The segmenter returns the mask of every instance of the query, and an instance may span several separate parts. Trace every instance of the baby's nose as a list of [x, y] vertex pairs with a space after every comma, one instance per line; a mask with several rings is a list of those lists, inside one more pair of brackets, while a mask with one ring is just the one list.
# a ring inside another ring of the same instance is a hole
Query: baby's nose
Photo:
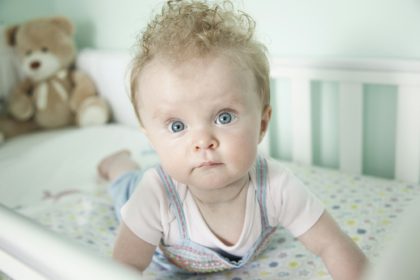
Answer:
[[200, 132], [202, 133], [197, 133], [193, 146], [195, 151], [205, 150], [209, 149], [213, 149], [217, 148], [219, 144], [217, 140], [214, 136], [207, 132]]
[[199, 143], [195, 145], [195, 150], [197, 151], [205, 149], [212, 149], [216, 148], [216, 143], [217, 142], [213, 141], [210, 143]]

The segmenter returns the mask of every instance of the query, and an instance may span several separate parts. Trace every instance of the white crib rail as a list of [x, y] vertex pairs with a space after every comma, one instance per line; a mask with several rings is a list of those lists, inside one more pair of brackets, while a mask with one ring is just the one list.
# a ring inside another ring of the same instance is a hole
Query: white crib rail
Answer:
[[310, 116], [311, 109], [310, 106], [311, 103], [310, 80], [304, 77], [294, 76], [291, 81], [291, 90], [293, 93], [291, 97], [292, 124], [292, 137], [293, 141], [292, 150], [293, 159], [300, 162], [308, 163], [308, 164], [312, 162], [312, 144]]
[[[339, 168], [344, 171], [358, 174], [362, 173], [363, 149], [363, 85], [368, 84], [395, 85], [398, 89], [398, 93], [395, 162], [395, 179], [411, 182], [419, 182], [420, 176], [420, 62], [415, 61], [363, 60], [352, 59], [342, 60], [286, 60], [276, 59], [271, 61], [271, 73], [272, 79], [288, 79], [291, 84], [291, 92], [292, 160], [308, 164], [313, 164], [311, 113], [311, 92], [310, 85], [311, 81], [333, 81], [339, 83], [339, 103], [338, 138]], [[270, 137], [273, 138], [273, 133], [278, 133], [278, 127], [272, 127]]]
[[339, 89], [340, 93], [339, 104], [340, 112], [339, 119], [340, 117], [339, 130], [339, 140], [340, 170], [357, 174], [362, 174], [362, 135], [363, 109], [362, 87], [361, 83], [349, 82], [341, 82]]
[[414, 182], [419, 182], [420, 162], [419, 158], [420, 156], [420, 87], [417, 85], [400, 85], [399, 90], [397, 129], [396, 164], [396, 178]]
[[140, 274], [107, 258], [96, 255], [92, 252], [76, 243], [48, 230], [35, 222], [22, 216], [0, 204], [0, 219], [1, 223], [0, 238], [0, 271], [2, 271], [13, 279], [115, 279], [142, 279]]

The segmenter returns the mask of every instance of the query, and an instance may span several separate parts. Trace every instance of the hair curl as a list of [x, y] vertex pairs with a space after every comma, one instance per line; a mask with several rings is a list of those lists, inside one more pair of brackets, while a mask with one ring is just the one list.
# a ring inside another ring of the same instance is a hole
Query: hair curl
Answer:
[[227, 54], [239, 63], [244, 63], [254, 74], [264, 109], [270, 102], [269, 75], [269, 64], [266, 54], [266, 47], [254, 38], [255, 28], [255, 21], [246, 13], [234, 10], [233, 5], [230, 1], [224, 1], [220, 4], [211, 5], [201, 0], [168, 0], [162, 9], [147, 26], [138, 43], [140, 49], [132, 62], [130, 81], [131, 99], [139, 121], [140, 117], [136, 105], [136, 92], [138, 88], [138, 77], [145, 66], [149, 62], [156, 56], [161, 55], [174, 61], [179, 62], [188, 58], [202, 56], [210, 54]]

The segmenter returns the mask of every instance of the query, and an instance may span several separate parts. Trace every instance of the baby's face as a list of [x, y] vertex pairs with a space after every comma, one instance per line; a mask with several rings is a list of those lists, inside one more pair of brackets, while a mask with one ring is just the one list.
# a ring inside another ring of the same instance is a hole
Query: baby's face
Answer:
[[138, 108], [146, 135], [159, 156], [163, 167], [168, 174], [178, 181], [193, 187], [204, 189], [222, 188], [243, 179], [247, 174], [256, 157], [257, 151], [257, 146], [263, 135], [262, 127], [266, 127], [270, 117], [270, 108], [263, 112], [260, 98], [257, 92], [255, 80], [251, 71], [240, 66], [223, 56], [216, 56], [189, 60], [177, 65], [171, 64], [157, 57], [145, 67], [140, 77], [136, 107]]

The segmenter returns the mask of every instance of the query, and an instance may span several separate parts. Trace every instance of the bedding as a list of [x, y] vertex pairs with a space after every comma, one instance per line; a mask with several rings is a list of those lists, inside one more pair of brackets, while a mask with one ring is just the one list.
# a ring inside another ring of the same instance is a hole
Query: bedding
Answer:
[[[116, 232], [117, 225], [111, 200], [106, 191], [106, 183], [97, 177], [96, 166], [101, 158], [118, 149], [128, 148], [139, 163], [146, 168], [157, 164], [157, 157], [142, 134], [136, 128], [117, 124], [109, 124], [104, 126], [85, 128], [72, 128], [38, 133], [16, 138], [0, 146], [0, 203], [30, 218], [52, 230], [70, 238], [104, 256], [110, 256]], [[334, 170], [287, 162], [282, 163], [289, 168], [320, 198], [345, 232], [349, 234], [373, 262], [378, 259], [387, 243], [392, 237], [392, 230], [412, 200], [420, 196], [420, 185], [344, 173]], [[222, 273], [192, 276], [188, 279], [331, 279], [320, 259], [309, 252], [284, 229], [279, 229], [265, 252], [244, 268]], [[170, 273], [153, 264], [144, 273], [145, 279], [179, 279], [180, 275]]]

